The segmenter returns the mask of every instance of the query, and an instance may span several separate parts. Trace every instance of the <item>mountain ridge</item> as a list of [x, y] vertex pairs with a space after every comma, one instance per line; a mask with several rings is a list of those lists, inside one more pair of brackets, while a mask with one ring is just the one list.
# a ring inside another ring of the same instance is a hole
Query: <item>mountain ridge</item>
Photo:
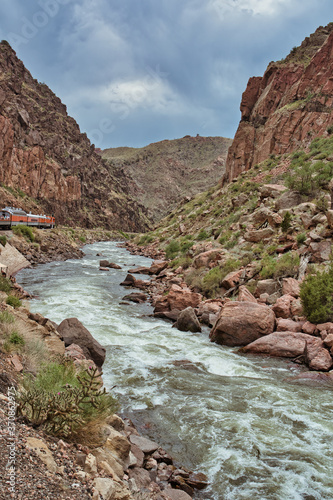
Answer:
[[0, 163], [1, 203], [6, 204], [18, 203], [26, 209], [38, 209], [55, 214], [57, 223], [75, 225], [91, 228], [98, 225], [110, 229], [121, 229], [133, 231], [146, 229], [149, 224], [144, 207], [140, 206], [129, 196], [126, 184], [118, 171], [108, 166], [95, 151], [94, 147], [73, 118], [68, 116], [66, 107], [61, 101], [47, 86], [34, 79], [24, 65], [17, 57], [15, 52], [5, 40], [0, 45]]
[[222, 137], [203, 137], [198, 135], [194, 137], [188, 135], [182, 138], [171, 140], [165, 140], [150, 144], [141, 148], [134, 148], [124, 147], [107, 149], [101, 152], [102, 157], [107, 160], [108, 164], [119, 170], [126, 178], [131, 195], [147, 208], [149, 217], [154, 221], [158, 221], [173, 209], [179, 202], [211, 187], [219, 181], [224, 173], [227, 152], [232, 140]]

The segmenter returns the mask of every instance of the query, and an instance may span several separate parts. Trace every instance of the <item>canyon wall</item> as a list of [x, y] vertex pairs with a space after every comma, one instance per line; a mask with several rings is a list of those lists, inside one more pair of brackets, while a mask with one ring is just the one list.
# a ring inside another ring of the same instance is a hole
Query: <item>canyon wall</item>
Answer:
[[241, 100], [241, 120], [232, 145], [229, 150], [226, 165], [225, 181], [230, 181], [246, 170], [266, 159], [272, 154], [281, 154], [293, 151], [310, 143], [315, 137], [326, 133], [333, 121], [332, 111], [333, 97], [333, 22], [325, 27], [320, 27], [297, 48], [295, 47], [284, 60], [270, 63], [263, 77], [254, 77], [250, 79]]
[[0, 193], [0, 205], [15, 204], [27, 210], [39, 209], [55, 215], [58, 223], [83, 226], [89, 228], [99, 226], [112, 229], [120, 229], [136, 231], [146, 229], [148, 221], [145, 209], [133, 200], [128, 193], [125, 179], [117, 169], [112, 169], [96, 152], [86, 135], [81, 133], [77, 122], [67, 114], [66, 107], [50, 89], [33, 78], [7, 42], [3, 40], [0, 44], [0, 182], [2, 187]]

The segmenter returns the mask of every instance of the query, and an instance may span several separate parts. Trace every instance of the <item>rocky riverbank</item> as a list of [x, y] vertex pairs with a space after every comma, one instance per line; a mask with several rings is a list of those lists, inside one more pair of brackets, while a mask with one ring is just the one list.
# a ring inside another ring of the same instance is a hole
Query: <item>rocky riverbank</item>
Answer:
[[[251, 353], [291, 359], [295, 363], [306, 365], [312, 373], [304, 375], [304, 379], [333, 384], [333, 323], [314, 324], [306, 320], [300, 298], [300, 281], [290, 277], [277, 280], [270, 279], [259, 280], [253, 295], [244, 284], [255, 274], [255, 267], [250, 264], [237, 271], [233, 271], [226, 275], [222, 283], [226, 293], [221, 298], [207, 299], [193, 287], [189, 287], [184, 278], [184, 268], [173, 269], [167, 260], [156, 260], [150, 268], [140, 268], [132, 269], [122, 284], [129, 288], [133, 287], [142, 290], [143, 294], [128, 294], [124, 299], [136, 301], [149, 299], [154, 307], [154, 315], [173, 321], [176, 328], [183, 331], [200, 331], [203, 325], [211, 328], [209, 336], [211, 341], [239, 349], [243, 353]], [[221, 258], [221, 251], [213, 249], [197, 253], [193, 265], [209, 267], [209, 263]], [[143, 249], [128, 241], [125, 246], [134, 254], [142, 254], [153, 257], [161, 257], [164, 253], [148, 246]], [[138, 274], [151, 275], [151, 280], [141, 280], [134, 276]], [[233, 301], [229, 296], [228, 292], [234, 292]]]
[[[174, 464], [171, 456], [156, 443], [139, 435], [132, 422], [113, 414], [89, 429], [85, 438], [78, 439], [64, 438], [46, 433], [43, 425], [31, 427], [31, 422], [23, 415], [15, 420], [15, 438], [8, 431], [8, 409], [16, 398], [15, 388], [21, 390], [21, 376], [27, 373], [38, 374], [41, 360], [50, 361], [72, 362], [78, 370], [91, 370], [95, 367], [101, 370], [105, 357], [105, 351], [76, 318], [68, 319], [57, 325], [41, 315], [29, 312], [28, 303], [14, 307], [8, 304], [8, 294], [1, 291], [0, 304], [1, 343], [0, 354], [0, 439], [4, 450], [10, 444], [15, 446], [15, 468], [4, 477], [3, 498], [28, 498], [43, 499], [47, 498], [72, 499], [83, 498], [125, 500], [138, 499], [167, 500], [184, 500], [192, 498], [196, 489], [203, 489], [207, 484], [207, 478], [204, 474], [192, 472]], [[11, 291], [18, 298], [25, 299], [24, 291], [17, 287]], [[8, 469], [7, 458], [3, 453], [1, 460], [4, 470]], [[10, 482], [15, 483], [14, 492]]]

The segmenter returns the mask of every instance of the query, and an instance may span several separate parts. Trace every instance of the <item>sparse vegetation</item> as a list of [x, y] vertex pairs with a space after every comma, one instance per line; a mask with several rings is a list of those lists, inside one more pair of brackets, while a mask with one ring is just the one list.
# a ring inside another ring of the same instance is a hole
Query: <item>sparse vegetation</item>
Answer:
[[19, 224], [20, 225], [14, 226], [13, 225], [12, 231], [17, 235], [25, 238], [27, 241], [34, 242], [35, 239], [32, 228], [28, 226]]
[[97, 368], [91, 367], [78, 374], [72, 361], [61, 363], [52, 362], [42, 367], [35, 378], [27, 375], [23, 378], [22, 386], [17, 395], [17, 413], [35, 426], [43, 426], [47, 432], [55, 435], [68, 437], [79, 433], [81, 428], [96, 419], [100, 419], [115, 412], [118, 406], [113, 396], [100, 388], [100, 374]]
[[6, 298], [6, 303], [11, 306], [15, 308], [21, 307], [22, 303], [19, 298], [13, 295], [8, 295], [7, 300]]
[[333, 266], [331, 261], [330, 267], [328, 271], [320, 272], [319, 271], [306, 277], [301, 286], [300, 296], [306, 318], [313, 323], [325, 323], [333, 320]]
[[0, 275], [0, 291], [4, 292], [9, 293], [11, 289], [11, 284], [9, 279], [5, 277]]

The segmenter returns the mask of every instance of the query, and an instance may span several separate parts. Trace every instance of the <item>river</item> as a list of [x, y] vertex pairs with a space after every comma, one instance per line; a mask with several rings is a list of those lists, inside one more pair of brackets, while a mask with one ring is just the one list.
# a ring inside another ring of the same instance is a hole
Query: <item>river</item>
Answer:
[[[103, 379], [107, 388], [115, 387], [112, 391], [119, 399], [123, 413], [136, 423], [140, 432], [161, 444], [180, 465], [208, 474], [210, 487], [195, 497], [218, 500], [333, 500], [333, 417], [332, 390], [294, 382], [294, 377], [302, 368], [287, 361], [238, 354], [235, 349], [209, 343], [207, 330], [197, 334], [179, 332], [164, 320], [153, 318], [150, 304], [120, 304], [122, 297], [130, 292], [119, 284], [133, 265], [150, 265], [150, 259], [130, 254], [113, 241], [84, 246], [85, 258], [51, 263], [20, 271], [17, 282], [38, 298], [31, 300], [30, 310], [41, 313], [57, 323], [68, 317], [77, 317], [107, 350]], [[122, 270], [99, 271], [99, 261], [102, 257], [122, 266]], [[187, 359], [190, 363], [173, 363]]]

